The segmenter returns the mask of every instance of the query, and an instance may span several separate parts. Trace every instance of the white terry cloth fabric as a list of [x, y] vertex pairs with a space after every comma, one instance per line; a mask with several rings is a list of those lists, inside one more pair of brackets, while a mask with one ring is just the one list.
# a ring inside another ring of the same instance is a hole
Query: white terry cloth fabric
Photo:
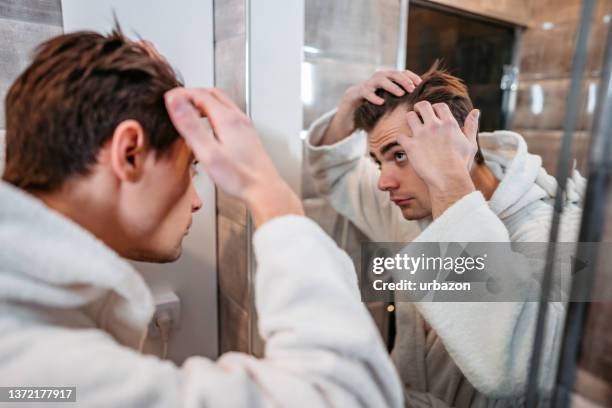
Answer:
[[[547, 242], [557, 184], [555, 179], [541, 167], [541, 157], [528, 153], [524, 139], [518, 133], [503, 131], [479, 134], [487, 166], [501, 182], [489, 202], [479, 192], [469, 194], [450, 208], [436, 220], [409, 221], [404, 219], [399, 208], [390, 201], [388, 193], [377, 189], [379, 170], [366, 155], [367, 133], [359, 131], [333, 145], [317, 146], [335, 112], [331, 111], [312, 124], [306, 141], [305, 158], [317, 190], [341, 214], [347, 217], [373, 241], [470, 242]], [[397, 334], [392, 355], [404, 384], [407, 404], [411, 406], [515, 406], [522, 403], [537, 312], [537, 303], [432, 303], [400, 303], [396, 304]], [[568, 181], [564, 210], [560, 227], [560, 241], [571, 242], [576, 240], [581, 217], [581, 202], [586, 182], [575, 170]], [[546, 391], [553, 376], [556, 352], [559, 346], [565, 307], [560, 303], [551, 303], [546, 338], [542, 389]]]
[[77, 406], [90, 407], [320, 407], [398, 407], [403, 405], [401, 386], [395, 370], [368, 312], [360, 300], [354, 269], [350, 260], [316, 224], [304, 217], [292, 216], [279, 217], [261, 226], [254, 235], [254, 249], [259, 264], [256, 279], [256, 305], [259, 315], [259, 331], [266, 342], [265, 355], [262, 359], [239, 353], [226, 353], [215, 362], [196, 356], [189, 358], [182, 367], [139, 352], [153, 309], [152, 297], [141, 276], [126, 262], [87, 231], [47, 207], [37, 199], [5, 183], [0, 183], [0, 375], [2, 386], [77, 386]]

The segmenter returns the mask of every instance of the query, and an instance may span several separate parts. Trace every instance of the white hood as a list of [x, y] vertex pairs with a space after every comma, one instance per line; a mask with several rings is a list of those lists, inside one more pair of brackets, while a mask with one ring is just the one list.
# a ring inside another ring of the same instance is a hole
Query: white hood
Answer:
[[[556, 178], [548, 174], [542, 166], [542, 160], [540, 156], [528, 153], [526, 141], [517, 133], [509, 131], [496, 131], [479, 133], [480, 142], [487, 165], [498, 179], [500, 183], [490, 200], [489, 205], [493, 212], [503, 219], [512, 215], [534, 202], [540, 200], [551, 200], [555, 197], [557, 186]], [[571, 204], [580, 205], [583, 199], [586, 181], [574, 168], [571, 177], [567, 179], [565, 205]]]
[[95, 237], [75, 223], [45, 206], [41, 201], [7, 183], [0, 182], [0, 270], [0, 306], [17, 303], [38, 308], [78, 309], [92, 320], [95, 326], [113, 335], [118, 342], [133, 348], [141, 348], [146, 335], [146, 329], [154, 309], [151, 293], [140, 275], [124, 260]]

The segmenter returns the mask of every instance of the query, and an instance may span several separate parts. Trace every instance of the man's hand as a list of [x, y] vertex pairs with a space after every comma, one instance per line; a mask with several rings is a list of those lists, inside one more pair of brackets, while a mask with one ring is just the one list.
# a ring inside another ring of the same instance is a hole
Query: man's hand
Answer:
[[[263, 147], [251, 121], [223, 92], [217, 89], [197, 89], [175, 88], [165, 94], [166, 106], [173, 124], [191, 148], [207, 173], [219, 188], [245, 202], [251, 211], [256, 225], [260, 225], [274, 217], [287, 214], [304, 214], [301, 202], [279, 175]], [[208, 118], [212, 131], [201, 121], [202, 116]]]
[[336, 113], [320, 143], [321, 145], [332, 144], [336, 143], [353, 133], [354, 129], [354, 125], [353, 116], [355, 111], [363, 100], [367, 100], [376, 105], [382, 105], [385, 101], [375, 93], [377, 89], [383, 89], [399, 97], [406, 92], [412, 92], [421, 81], [421, 77], [410, 71], [392, 71], [381, 71], [377, 72], [367, 80], [349, 88], [345, 93]]
[[434, 219], [442, 214], [446, 209], [466, 195], [473, 192], [475, 188], [470, 176], [470, 170], [474, 162], [474, 157], [477, 151], [478, 110], [474, 110], [467, 116], [463, 131], [453, 116], [448, 105], [441, 103], [432, 105], [426, 101], [415, 103], [414, 110], [407, 113], [407, 120], [412, 132], [412, 137], [405, 135], [400, 136], [398, 141], [404, 149], [411, 165], [428, 187], [432, 203], [432, 214]]

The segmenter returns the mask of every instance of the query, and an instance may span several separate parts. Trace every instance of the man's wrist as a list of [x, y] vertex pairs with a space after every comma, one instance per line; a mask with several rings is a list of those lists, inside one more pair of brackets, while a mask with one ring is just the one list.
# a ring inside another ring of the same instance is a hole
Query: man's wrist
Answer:
[[462, 170], [460, 167], [456, 172], [429, 183], [428, 187], [431, 199], [432, 207], [432, 216], [434, 219], [441, 215], [444, 211], [467, 195], [475, 191], [476, 189], [467, 169]]
[[280, 178], [277, 180], [256, 186], [250, 189], [246, 197], [246, 204], [251, 213], [253, 222], [257, 228], [273, 218], [285, 215], [304, 215], [303, 205], [297, 196], [285, 182]]
[[351, 105], [350, 101], [343, 100], [340, 104], [335, 114], [332, 118], [323, 138], [321, 141], [321, 145], [332, 145], [342, 140], [353, 133], [354, 129], [354, 123], [353, 116], [355, 107]]

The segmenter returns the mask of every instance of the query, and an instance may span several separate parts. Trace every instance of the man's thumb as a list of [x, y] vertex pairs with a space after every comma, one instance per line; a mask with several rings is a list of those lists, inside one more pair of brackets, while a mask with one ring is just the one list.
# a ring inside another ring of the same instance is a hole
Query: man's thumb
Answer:
[[464, 125], [464, 132], [466, 136], [471, 142], [476, 143], [476, 139], [478, 131], [479, 126], [479, 122], [480, 112], [478, 109], [473, 109], [468, 115], [465, 120]]

